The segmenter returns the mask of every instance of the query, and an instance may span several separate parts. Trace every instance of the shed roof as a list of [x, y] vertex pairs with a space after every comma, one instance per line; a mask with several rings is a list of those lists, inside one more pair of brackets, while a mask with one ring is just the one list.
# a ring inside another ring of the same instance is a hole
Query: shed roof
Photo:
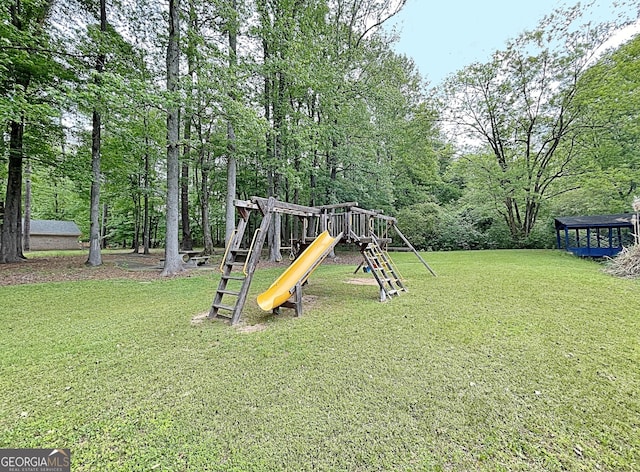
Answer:
[[71, 221], [49, 220], [30, 220], [30, 235], [73, 236], [80, 236], [81, 232], [75, 222]]
[[604, 227], [632, 227], [632, 218], [635, 214], [629, 213], [623, 214], [599, 215], [568, 217], [560, 217], [555, 219], [555, 226], [557, 230], [562, 229], [574, 229]]

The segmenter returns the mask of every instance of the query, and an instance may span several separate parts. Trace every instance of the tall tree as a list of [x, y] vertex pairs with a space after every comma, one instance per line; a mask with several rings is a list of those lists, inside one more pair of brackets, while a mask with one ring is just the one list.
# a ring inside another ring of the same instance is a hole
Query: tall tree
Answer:
[[166, 59], [167, 85], [167, 91], [169, 95], [169, 101], [167, 109], [167, 179], [166, 212], [165, 262], [162, 275], [167, 276], [174, 275], [182, 270], [182, 260], [179, 253], [179, 170], [179, 128], [180, 124], [179, 115], [180, 110], [178, 93], [179, 87], [179, 69], [180, 55], [179, 51], [180, 29], [180, 0], [169, 0], [169, 36]]
[[[302, 10], [302, 5], [297, 2], [291, 2], [284, 0], [259, 0], [257, 4], [260, 20], [260, 32], [263, 50], [263, 104], [265, 117], [270, 126], [266, 133], [265, 164], [269, 183], [267, 193], [269, 197], [281, 198], [281, 169], [284, 164], [284, 158], [283, 153], [287, 134], [285, 118], [287, 114], [286, 109], [288, 105], [286, 98], [288, 74], [287, 67], [296, 60], [289, 57], [289, 50], [295, 48], [293, 26], [297, 20], [297, 16]], [[279, 261], [283, 258], [280, 253], [280, 218], [277, 214], [273, 219], [267, 237], [270, 261]]]
[[187, 82], [185, 87], [186, 101], [184, 123], [184, 132], [183, 136], [184, 146], [181, 177], [181, 206], [182, 250], [189, 251], [193, 249], [193, 242], [190, 219], [189, 198], [189, 183], [190, 165], [192, 160], [191, 153], [191, 135], [193, 120], [192, 106], [193, 98], [193, 91], [196, 81], [196, 51], [198, 44], [196, 37], [198, 32], [196, 22], [197, 20], [194, 1], [189, 0], [188, 27], [185, 53], [187, 60], [188, 69], [187, 76]]
[[[225, 225], [225, 243], [228, 244], [233, 234], [235, 227], [235, 212], [234, 199], [236, 198], [237, 172], [237, 167], [236, 152], [237, 148], [236, 137], [233, 117], [227, 118], [227, 181], [226, 202]], [[237, 40], [239, 20], [237, 0], [232, 0], [229, 9], [227, 23], [229, 74], [232, 82], [230, 86], [231, 101], [237, 93], [237, 81], [236, 77], [237, 57]]]
[[38, 110], [37, 97], [33, 92], [49, 74], [52, 65], [45, 26], [45, 22], [52, 8], [53, 0], [13, 0], [8, 3], [8, 11], [3, 11], [4, 20], [0, 24], [3, 41], [10, 46], [4, 53], [0, 54], [1, 69], [14, 71], [11, 75], [4, 74], [0, 75], [0, 87], [3, 109], [10, 111], [1, 117], [3, 121], [8, 120], [9, 136], [9, 154], [4, 216], [0, 237], [0, 263], [17, 262], [24, 259], [22, 248], [22, 189], [25, 125], [27, 118], [33, 121], [45, 118], [34, 115], [34, 110]]
[[514, 241], [523, 242], [529, 237], [538, 219], [540, 209], [544, 201], [568, 189], [555, 187], [554, 183], [570, 174], [576, 154], [575, 142], [582, 131], [578, 118], [583, 114], [583, 108], [576, 99], [581, 77], [588, 68], [597, 50], [615, 29], [613, 25], [592, 25], [576, 28], [581, 12], [579, 6], [546, 17], [536, 31], [526, 32], [508, 44], [506, 50], [496, 52], [488, 63], [470, 65], [446, 81], [443, 96], [451, 126], [455, 133], [464, 133], [468, 146], [476, 150], [469, 158], [475, 179], [480, 179], [479, 185], [490, 191], [497, 210], [503, 218]]
[[597, 195], [604, 205], [609, 207], [599, 211], [616, 212], [628, 210], [629, 203], [640, 187], [640, 34], [604, 56], [581, 79], [581, 88], [577, 98], [587, 110], [580, 121], [586, 131], [579, 143], [581, 156], [580, 165], [584, 170], [584, 174], [575, 179], [575, 183], [583, 188], [580, 194], [587, 192], [591, 195]]
[[[102, 248], [100, 202], [101, 170], [101, 114], [98, 108], [93, 108], [92, 120], [91, 170], [92, 169], [91, 191], [90, 214], [90, 245], [88, 258], [86, 264], [90, 266], [98, 266], [102, 264], [101, 249]], [[104, 70], [106, 55], [104, 51], [102, 42], [105, 39], [101, 37], [99, 43], [99, 52], [97, 56], [95, 67], [95, 83], [99, 90], [101, 80], [100, 76]], [[100, 0], [100, 32], [104, 35], [107, 30], [106, 5], [106, 0]]]

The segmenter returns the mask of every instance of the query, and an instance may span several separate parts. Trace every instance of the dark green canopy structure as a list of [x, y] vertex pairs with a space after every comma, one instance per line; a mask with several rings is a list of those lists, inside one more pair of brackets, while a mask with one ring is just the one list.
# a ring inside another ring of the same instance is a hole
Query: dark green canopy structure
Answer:
[[600, 215], [565, 217], [555, 218], [555, 224], [558, 249], [564, 249], [582, 257], [597, 257], [612, 256], [621, 251], [624, 245], [629, 245], [633, 243], [633, 213], [625, 214]]

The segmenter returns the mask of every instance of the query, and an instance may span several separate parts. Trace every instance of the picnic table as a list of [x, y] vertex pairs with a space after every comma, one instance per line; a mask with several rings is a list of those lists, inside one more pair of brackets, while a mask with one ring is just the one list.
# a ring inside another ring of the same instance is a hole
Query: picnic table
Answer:
[[182, 255], [183, 262], [187, 263], [188, 262], [193, 258], [200, 254], [202, 252], [200, 251], [191, 250], [189, 251], [182, 251], [178, 252]]
[[211, 256], [202, 254], [202, 251], [180, 251], [180, 254], [182, 254], [182, 258], [184, 263], [194, 262], [196, 265], [200, 266], [206, 264], [209, 260]]

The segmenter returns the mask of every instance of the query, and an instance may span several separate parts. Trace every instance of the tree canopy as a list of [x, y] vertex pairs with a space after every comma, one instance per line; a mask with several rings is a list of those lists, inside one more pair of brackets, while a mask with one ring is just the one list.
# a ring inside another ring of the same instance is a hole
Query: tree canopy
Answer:
[[[411, 59], [393, 52], [394, 35], [383, 26], [404, 4], [401, 0], [246, 0], [201, 2], [190, 0], [162, 6], [141, 0], [131, 3], [105, 1], [103, 9], [82, 0], [2, 0], [0, 23], [0, 118], [4, 129], [0, 149], [0, 189], [5, 207], [0, 261], [20, 260], [24, 167], [29, 161], [32, 185], [31, 217], [74, 219], [95, 242], [147, 250], [153, 245], [190, 246], [195, 242], [210, 251], [225, 240], [233, 223], [228, 204], [232, 199], [267, 194], [294, 203], [316, 205], [350, 201], [402, 217], [421, 248], [444, 249], [547, 245], [546, 224], [553, 212], [621, 211], [638, 186], [638, 42], [637, 38], [601, 56], [601, 45], [630, 20], [628, 16], [615, 23], [580, 25], [584, 6], [553, 12], [534, 31], [524, 32], [485, 63], [471, 64], [431, 91]], [[276, 231], [270, 237], [276, 259], [281, 235]], [[282, 221], [282, 230], [293, 231], [292, 221]]]

